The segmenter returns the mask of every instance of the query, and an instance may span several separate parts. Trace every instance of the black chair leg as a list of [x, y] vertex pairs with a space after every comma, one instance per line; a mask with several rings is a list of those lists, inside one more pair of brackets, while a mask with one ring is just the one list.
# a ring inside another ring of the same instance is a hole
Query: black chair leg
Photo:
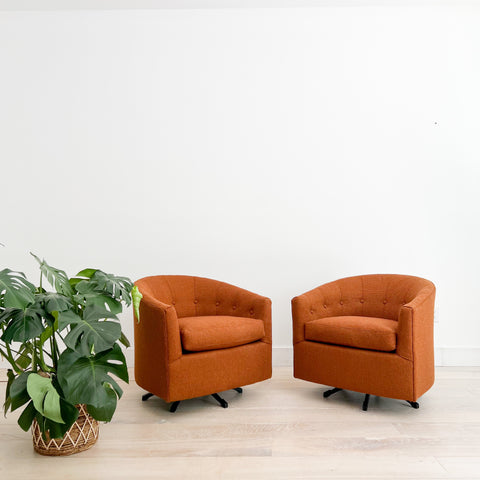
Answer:
[[368, 407], [370, 396], [369, 394], [365, 394], [365, 397], [363, 402], [362, 409], [363, 411], [367, 411], [368, 409]]
[[216, 393], [211, 394], [211, 395], [222, 407], [223, 408], [228, 408], [228, 403], [221, 397]]
[[328, 390], [324, 392], [323, 393], [324, 398], [327, 398], [332, 395], [342, 390], [341, 388], [334, 388], [329, 390]]
[[146, 401], [151, 397], [154, 395], [151, 393], [147, 393], [143, 395], [142, 396], [142, 401]]
[[[323, 396], [326, 398], [342, 390], [341, 388], [334, 388], [323, 392]], [[367, 411], [369, 406], [370, 394], [365, 394], [364, 400], [362, 405], [362, 409], [363, 411]], [[407, 402], [411, 407], [415, 409], [419, 409], [419, 403], [417, 402], [407, 401]]]
[[235, 391], [241, 394], [242, 392], [243, 394], [243, 389], [240, 387], [236, 388], [234, 388]]
[[180, 403], [180, 401], [176, 401], [172, 403], [169, 410], [171, 413], [175, 413], [176, 409], [177, 411], [178, 406]]

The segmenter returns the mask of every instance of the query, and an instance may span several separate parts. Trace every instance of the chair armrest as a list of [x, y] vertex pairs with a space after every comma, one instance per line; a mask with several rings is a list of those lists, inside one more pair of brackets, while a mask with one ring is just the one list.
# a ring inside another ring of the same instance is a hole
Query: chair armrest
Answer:
[[265, 332], [265, 336], [260, 340], [265, 343], [272, 344], [272, 330], [271, 309], [272, 303], [270, 299], [266, 297], [259, 297], [254, 300], [254, 309], [259, 313], [253, 318], [258, 318], [263, 320], [264, 324]]
[[293, 333], [293, 344], [295, 344], [305, 340], [305, 335], [304, 326], [306, 322], [310, 320], [310, 311], [308, 307], [309, 303], [307, 298], [305, 294], [298, 296], [293, 298], [291, 302], [292, 311]]
[[414, 299], [400, 308], [398, 321], [397, 340], [397, 354], [411, 361], [415, 361], [423, 356], [428, 354], [433, 360], [433, 336], [434, 314], [435, 288], [433, 284], [423, 288]]
[[135, 349], [142, 349], [142, 354], [147, 355], [151, 358], [153, 366], [155, 364], [155, 358], [166, 364], [171, 363], [181, 357], [182, 353], [179, 324], [175, 308], [171, 305], [165, 304], [147, 294], [143, 293], [143, 297], [140, 303], [140, 320], [135, 319], [134, 323], [135, 335]]
[[292, 299], [293, 342], [295, 344], [305, 340], [305, 330], [304, 325], [308, 322], [317, 319], [329, 316], [329, 314], [323, 306], [325, 303], [325, 296], [330, 293], [332, 284], [325, 284], [296, 297]]

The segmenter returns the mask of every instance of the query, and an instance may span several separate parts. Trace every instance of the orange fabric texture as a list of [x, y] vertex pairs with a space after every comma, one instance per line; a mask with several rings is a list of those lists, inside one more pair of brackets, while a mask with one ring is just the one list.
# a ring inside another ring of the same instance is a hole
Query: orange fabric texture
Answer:
[[[418, 277], [402, 275], [365, 275], [341, 279], [321, 286], [292, 299], [294, 358], [294, 373], [295, 377], [322, 384], [376, 395], [415, 401], [434, 384], [433, 328], [433, 319], [435, 295], [435, 287], [432, 282]], [[338, 332], [335, 337], [335, 342], [326, 342], [325, 337], [314, 340], [306, 338], [312, 335], [308, 323], [334, 317], [369, 317], [396, 322], [396, 341], [395, 350], [389, 353], [339, 344], [340, 337], [345, 341], [346, 334]]]
[[262, 320], [248, 318], [228, 316], [201, 316], [199, 317], [186, 317], [179, 319], [181, 338], [183, 349], [189, 351], [201, 351], [228, 348], [243, 345], [261, 339], [265, 334], [264, 324]]
[[[134, 317], [135, 353], [135, 379], [138, 385], [168, 402], [201, 396], [261, 381], [271, 377], [271, 301], [267, 298], [229, 284], [206, 278], [185, 276], [154, 276], [141, 279], [135, 282], [143, 296], [140, 305], [140, 322]], [[206, 350], [206, 345], [211, 344], [213, 339], [219, 343], [219, 349]], [[202, 347], [205, 351], [186, 351], [193, 347]], [[199, 332], [200, 324], [210, 331]], [[236, 328], [229, 333], [226, 323]], [[185, 328], [182, 335], [180, 324]]]
[[413, 389], [413, 364], [393, 353], [359, 349], [316, 342], [305, 342], [298, 343], [294, 348], [294, 377], [312, 382], [353, 391], [403, 400], [416, 401]]
[[353, 316], [339, 316], [337, 317], [329, 317], [310, 321], [305, 324], [305, 339], [313, 341], [373, 350], [386, 351], [393, 351], [396, 347], [396, 339], [397, 321], [373, 317]]

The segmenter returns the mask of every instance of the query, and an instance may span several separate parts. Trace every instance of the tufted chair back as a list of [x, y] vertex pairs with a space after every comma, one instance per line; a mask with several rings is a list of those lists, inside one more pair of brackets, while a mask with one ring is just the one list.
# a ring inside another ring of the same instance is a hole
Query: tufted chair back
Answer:
[[135, 282], [143, 295], [150, 296], [163, 303], [174, 307], [178, 318], [186, 317], [224, 315], [254, 318], [262, 318], [264, 314], [264, 306], [263, 297], [253, 298], [250, 292], [220, 281], [199, 277], [175, 275], [149, 276]]
[[401, 307], [414, 299], [423, 289], [434, 290], [434, 285], [429, 281], [418, 277], [392, 274], [376, 274], [344, 278], [324, 285], [303, 295], [311, 300], [311, 312], [312, 318], [320, 318], [336, 316], [362, 316], [375, 317], [398, 320]]

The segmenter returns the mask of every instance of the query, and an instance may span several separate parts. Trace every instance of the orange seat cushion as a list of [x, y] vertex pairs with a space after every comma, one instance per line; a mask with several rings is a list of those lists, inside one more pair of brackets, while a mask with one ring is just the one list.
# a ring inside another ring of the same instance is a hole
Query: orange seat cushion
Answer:
[[357, 316], [339, 316], [318, 319], [305, 323], [305, 336], [306, 340], [359, 348], [364, 349], [390, 352], [396, 350], [396, 343], [397, 321], [381, 318]]
[[183, 349], [189, 351], [202, 351], [234, 347], [250, 343], [259, 340], [265, 336], [264, 322], [258, 319], [229, 316], [199, 316], [178, 318]]

